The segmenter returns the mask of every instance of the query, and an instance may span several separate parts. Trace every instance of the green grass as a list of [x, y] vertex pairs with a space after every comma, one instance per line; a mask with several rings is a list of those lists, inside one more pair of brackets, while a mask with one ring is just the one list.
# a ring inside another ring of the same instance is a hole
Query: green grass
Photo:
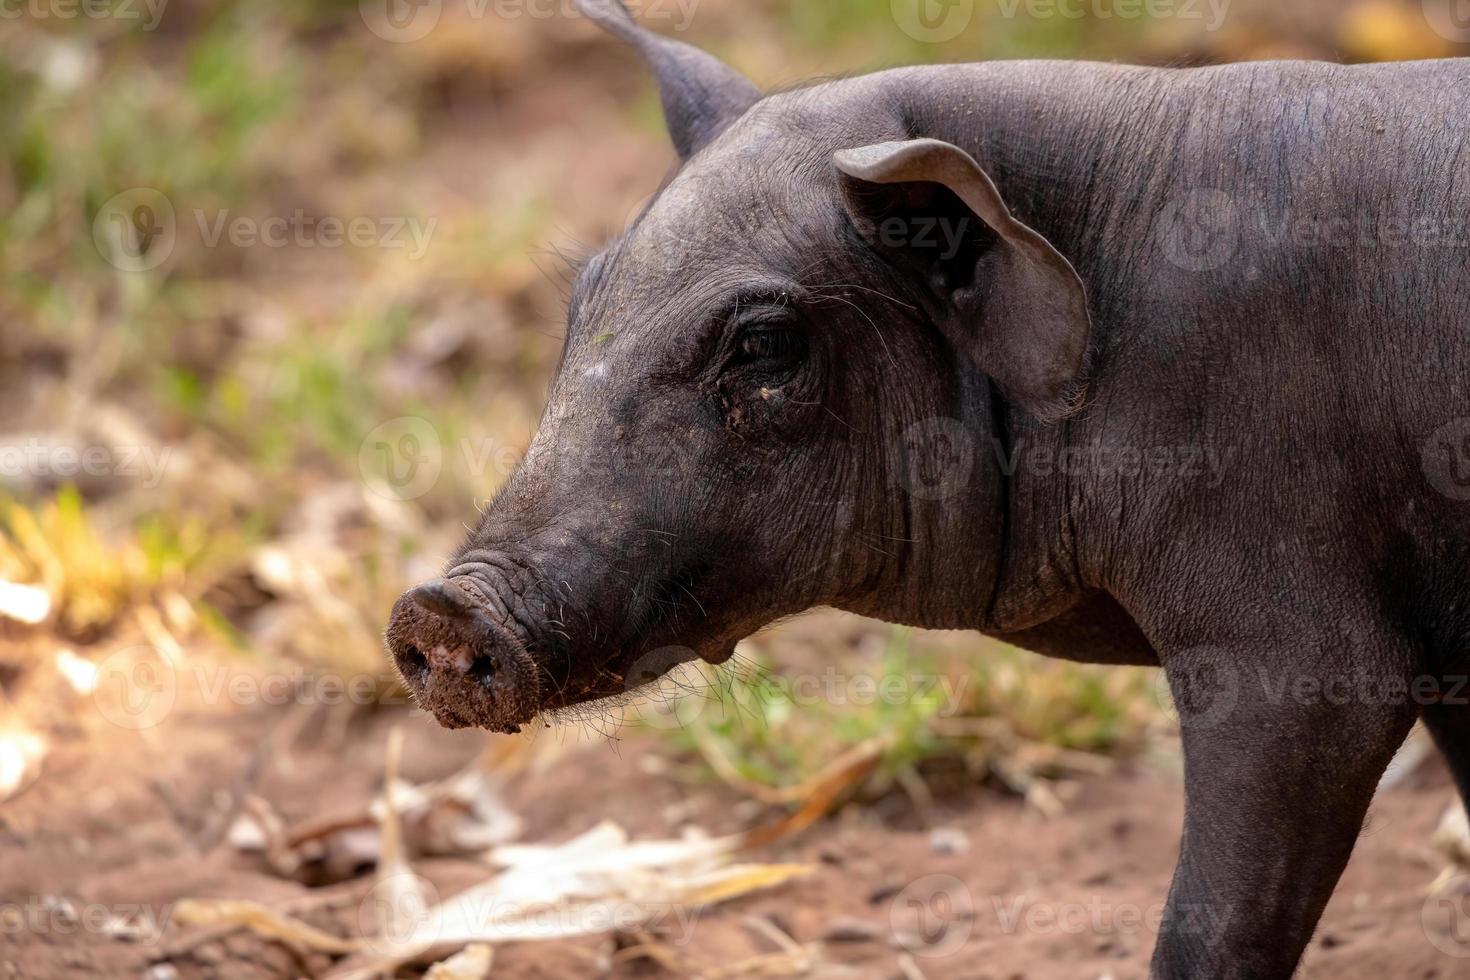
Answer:
[[635, 709], [631, 728], [660, 732], [693, 764], [696, 776], [711, 778], [710, 749], [729, 762], [742, 779], [773, 789], [802, 784], [852, 745], [881, 739], [885, 744], [870, 792], [881, 792], [895, 785], [915, 786], [934, 763], [958, 764], [975, 773], [996, 773], [1009, 784], [1065, 771], [1065, 757], [1035, 747], [1111, 756], [1138, 751], [1162, 718], [1150, 697], [1154, 679], [1148, 671], [1095, 668], [1045, 659], [999, 643], [977, 639], [960, 645], [894, 626], [880, 655], [871, 659], [848, 653], [814, 671], [785, 677], [767, 657], [663, 685], [660, 696]]

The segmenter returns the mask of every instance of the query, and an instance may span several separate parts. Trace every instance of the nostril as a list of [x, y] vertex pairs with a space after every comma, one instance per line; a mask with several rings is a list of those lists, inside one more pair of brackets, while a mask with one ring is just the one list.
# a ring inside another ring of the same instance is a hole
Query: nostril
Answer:
[[489, 686], [496, 672], [492, 659], [488, 657], [478, 657], [473, 661], [468, 672], [470, 677], [483, 686]]
[[429, 673], [429, 665], [427, 659], [417, 646], [410, 644], [401, 648], [398, 652], [396, 658], [400, 670], [410, 679], [424, 677]]

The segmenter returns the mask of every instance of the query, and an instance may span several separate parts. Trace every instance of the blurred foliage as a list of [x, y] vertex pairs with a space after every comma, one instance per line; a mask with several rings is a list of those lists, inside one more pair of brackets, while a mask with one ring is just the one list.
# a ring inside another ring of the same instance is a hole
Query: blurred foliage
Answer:
[[143, 602], [160, 601], [165, 594], [198, 597], [229, 559], [238, 557], [238, 543], [216, 533], [197, 520], [165, 521], [161, 515], [147, 515], [124, 534], [108, 536], [96, 526], [78, 492], [70, 487], [34, 509], [0, 496], [0, 579], [43, 584], [57, 604], [56, 627], [63, 636], [74, 639], [91, 639], [113, 627], [130, 607]]

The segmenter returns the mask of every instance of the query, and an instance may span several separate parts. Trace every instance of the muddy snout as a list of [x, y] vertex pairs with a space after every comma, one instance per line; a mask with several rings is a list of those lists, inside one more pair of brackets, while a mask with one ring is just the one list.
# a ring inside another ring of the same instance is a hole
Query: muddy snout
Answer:
[[522, 643], [512, 631], [490, 617], [473, 596], [450, 581], [440, 580], [421, 585], [404, 594], [394, 605], [385, 637], [398, 669], [419, 703], [448, 728], [480, 727], [511, 733], [533, 718], [540, 706], [538, 669]]

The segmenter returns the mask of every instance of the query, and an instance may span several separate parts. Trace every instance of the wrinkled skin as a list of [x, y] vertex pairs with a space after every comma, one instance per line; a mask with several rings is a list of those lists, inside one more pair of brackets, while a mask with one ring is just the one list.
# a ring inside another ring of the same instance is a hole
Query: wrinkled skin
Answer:
[[[1395, 236], [1387, 226], [1470, 212], [1470, 173], [1459, 154], [1470, 125], [1470, 68], [1460, 61], [1357, 68], [1279, 62], [1186, 72], [1047, 62], [902, 70], [781, 93], [747, 105], [743, 79], [640, 35], [602, 6], [612, 28], [640, 46], [656, 70], [683, 166], [634, 227], [582, 271], [569, 315], [567, 349], [529, 454], [449, 565], [445, 580], [408, 593], [395, 609], [388, 641], [409, 683], [442, 723], [509, 730], [542, 713], [632, 690], [685, 658], [721, 663], [738, 640], [777, 618], [823, 604], [917, 626], [978, 629], [1043, 653], [1096, 662], [1162, 664], [1181, 710], [1188, 802], [1182, 852], [1154, 961], [1155, 977], [1290, 977], [1350, 852], [1379, 776], [1416, 717], [1423, 717], [1470, 792], [1470, 708], [1449, 697], [1310, 696], [1299, 683], [1434, 681], [1444, 693], [1470, 668], [1470, 291], [1464, 246]], [[883, 150], [857, 160], [843, 152], [918, 138], [946, 143], [945, 178], [884, 183], [902, 168]], [[1021, 249], [986, 212], [985, 183], [1067, 262], [1017, 266]], [[1220, 252], [1181, 249], [1168, 220], [1200, 202], [1228, 237]], [[928, 247], [873, 232], [893, 214], [965, 226], [950, 245]], [[1188, 452], [1177, 467], [1097, 464], [1098, 453]], [[1087, 292], [1081, 316], [1053, 287], [1074, 270]], [[1294, 235], [1302, 222], [1345, 214], [1351, 229]], [[1070, 468], [1047, 463], [1067, 449], [1092, 452]], [[988, 182], [964, 174], [978, 160]]]

